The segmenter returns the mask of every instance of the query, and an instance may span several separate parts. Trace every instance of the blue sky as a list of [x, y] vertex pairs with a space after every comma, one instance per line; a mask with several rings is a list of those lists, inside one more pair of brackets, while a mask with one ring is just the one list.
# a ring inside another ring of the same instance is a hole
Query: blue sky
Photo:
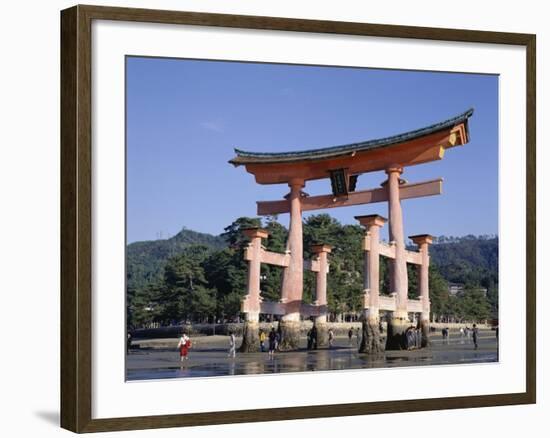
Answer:
[[[419, 128], [453, 116], [473, 106], [475, 111], [470, 121], [471, 141], [467, 145], [447, 150], [443, 160], [406, 168], [403, 177], [411, 182], [443, 177], [443, 195], [402, 201], [406, 235], [426, 233], [437, 235], [498, 234], [498, 77], [489, 75], [306, 66], [128, 57], [127, 63], [127, 242], [170, 237], [185, 228], [217, 235], [238, 216], [255, 216], [257, 200], [279, 200], [289, 191], [286, 185], [258, 185], [243, 167], [235, 168], [227, 162], [234, 156], [233, 147], [257, 151], [284, 151], [331, 146], [382, 137]], [[355, 223], [354, 215], [379, 214], [387, 217], [387, 204], [380, 203], [307, 213], [303, 215], [328, 212], [343, 223]], [[386, 177], [381, 171], [362, 175], [359, 179], [357, 190], [377, 187]], [[311, 195], [330, 193], [330, 181], [308, 182], [305, 191]], [[287, 226], [289, 217], [285, 214], [278, 217]]]

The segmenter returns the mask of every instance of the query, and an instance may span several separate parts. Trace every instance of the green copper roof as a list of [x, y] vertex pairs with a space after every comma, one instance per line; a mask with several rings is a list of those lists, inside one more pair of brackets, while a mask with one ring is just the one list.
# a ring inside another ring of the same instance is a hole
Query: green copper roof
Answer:
[[245, 151], [235, 148], [236, 157], [228, 162], [236, 166], [249, 163], [267, 163], [286, 162], [322, 159], [346, 154], [354, 152], [358, 152], [376, 149], [414, 140], [418, 138], [450, 128], [461, 123], [466, 123], [466, 130], [468, 130], [467, 120], [473, 113], [473, 107], [463, 113], [448, 119], [423, 128], [384, 138], [355, 143], [329, 147], [298, 151], [280, 152], [257, 152]]

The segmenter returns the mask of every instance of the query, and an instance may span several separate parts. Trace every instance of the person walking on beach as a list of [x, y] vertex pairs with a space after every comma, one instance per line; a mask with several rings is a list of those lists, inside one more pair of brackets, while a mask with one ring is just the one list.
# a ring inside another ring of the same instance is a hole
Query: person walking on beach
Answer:
[[260, 344], [260, 348], [261, 352], [263, 352], [265, 351], [265, 347], [266, 335], [264, 330], [262, 329], [260, 329], [259, 338]]
[[185, 332], [184, 332], [180, 338], [179, 340], [178, 347], [180, 354], [180, 361], [183, 362], [184, 360], [188, 360], [188, 351], [191, 346], [191, 341], [190, 339]]
[[472, 337], [474, 345], [474, 349], [478, 350], [478, 329], [476, 325], [477, 324], [473, 324], [472, 335]]
[[277, 331], [275, 341], [275, 347], [276, 351], [280, 351], [280, 346], [282, 339], [282, 335], [281, 331]]
[[441, 343], [448, 345], [449, 343], [449, 335], [450, 331], [449, 327], [446, 327], [442, 329], [443, 342]]
[[312, 346], [313, 350], [317, 350], [318, 346], [318, 335], [317, 328], [314, 324], [311, 331], [312, 342]]
[[230, 340], [229, 338], [229, 343], [230, 347], [229, 350], [228, 357], [235, 358], [236, 354], [236, 340], [235, 335], [233, 331], [230, 331], [229, 334]]
[[275, 343], [275, 350], [279, 351], [279, 347], [282, 339], [282, 332], [281, 325], [279, 322], [276, 334]]
[[277, 344], [277, 336], [278, 336], [274, 328], [272, 327], [271, 331], [270, 331], [268, 339], [269, 339], [269, 349], [268, 354], [270, 358], [274, 358], [273, 357]]
[[312, 330], [310, 329], [307, 333], [306, 338], [307, 336], [307, 350], [311, 350], [313, 345], [313, 341]]

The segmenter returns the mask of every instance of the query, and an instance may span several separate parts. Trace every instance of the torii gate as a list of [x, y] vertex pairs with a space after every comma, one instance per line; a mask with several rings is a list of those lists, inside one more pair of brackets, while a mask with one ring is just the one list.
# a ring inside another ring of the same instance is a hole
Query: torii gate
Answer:
[[[281, 298], [285, 312], [280, 322], [283, 348], [293, 348], [298, 344], [300, 314], [303, 289], [303, 255], [302, 212], [306, 211], [388, 201], [389, 235], [393, 247], [390, 270], [392, 293], [395, 297], [395, 304], [391, 309], [393, 313], [389, 322], [386, 349], [391, 350], [404, 348], [404, 333], [409, 326], [408, 317], [408, 300], [407, 255], [404, 236], [401, 200], [442, 194], [442, 179], [409, 184], [400, 178], [405, 167], [443, 159], [445, 149], [469, 143], [468, 119], [473, 113], [473, 108], [452, 118], [420, 129], [386, 138], [326, 148], [291, 152], [273, 153], [251, 152], [235, 149], [236, 157], [229, 162], [236, 166], [243, 165], [259, 184], [288, 184], [290, 192], [283, 200], [257, 202], [258, 215], [290, 213], [290, 224], [287, 244], [288, 264], [284, 268]], [[380, 188], [359, 191], [355, 190], [357, 179], [360, 174], [383, 170], [389, 176]], [[330, 178], [333, 194], [310, 197], [302, 191], [307, 181]], [[424, 241], [419, 235], [418, 240], [425, 263], [420, 265], [427, 269], [427, 246], [430, 236], [425, 235]], [[363, 327], [375, 324], [378, 317], [378, 310], [370, 317], [366, 308]], [[422, 271], [422, 297], [428, 292], [427, 271]], [[424, 309], [421, 313], [423, 331], [427, 331], [429, 316]], [[369, 330], [363, 329], [364, 334], [369, 334]], [[429, 298], [425, 304], [429, 306]]]
[[[311, 304], [306, 304], [300, 301], [287, 301], [284, 297], [278, 302], [265, 301], [260, 295], [260, 272], [262, 263], [287, 268], [290, 264], [290, 252], [280, 253], [268, 251], [263, 247], [261, 241], [269, 236], [268, 231], [258, 228], [248, 228], [241, 231], [250, 239], [243, 256], [248, 263], [247, 292], [241, 304], [241, 310], [245, 313], [246, 317], [243, 333], [243, 340], [239, 350], [243, 352], [257, 351], [259, 344], [259, 313], [283, 316], [288, 314], [290, 309], [304, 316], [315, 317], [315, 323], [318, 334], [318, 346], [324, 346], [327, 342], [326, 316], [327, 312], [327, 284], [326, 277], [329, 270], [328, 265], [328, 255], [331, 251], [331, 246], [322, 244], [314, 244], [310, 249], [314, 256], [312, 260], [304, 261], [304, 268], [316, 273], [315, 303]], [[283, 348], [290, 349], [298, 348], [299, 336], [292, 338], [287, 335]]]

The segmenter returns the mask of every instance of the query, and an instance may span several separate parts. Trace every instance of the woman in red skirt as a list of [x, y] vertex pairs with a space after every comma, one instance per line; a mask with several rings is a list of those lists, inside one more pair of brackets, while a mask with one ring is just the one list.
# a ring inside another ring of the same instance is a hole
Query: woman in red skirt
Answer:
[[189, 337], [184, 333], [183, 333], [179, 340], [178, 346], [180, 353], [180, 361], [183, 362], [183, 361], [188, 359], [188, 351], [191, 346], [191, 342]]

